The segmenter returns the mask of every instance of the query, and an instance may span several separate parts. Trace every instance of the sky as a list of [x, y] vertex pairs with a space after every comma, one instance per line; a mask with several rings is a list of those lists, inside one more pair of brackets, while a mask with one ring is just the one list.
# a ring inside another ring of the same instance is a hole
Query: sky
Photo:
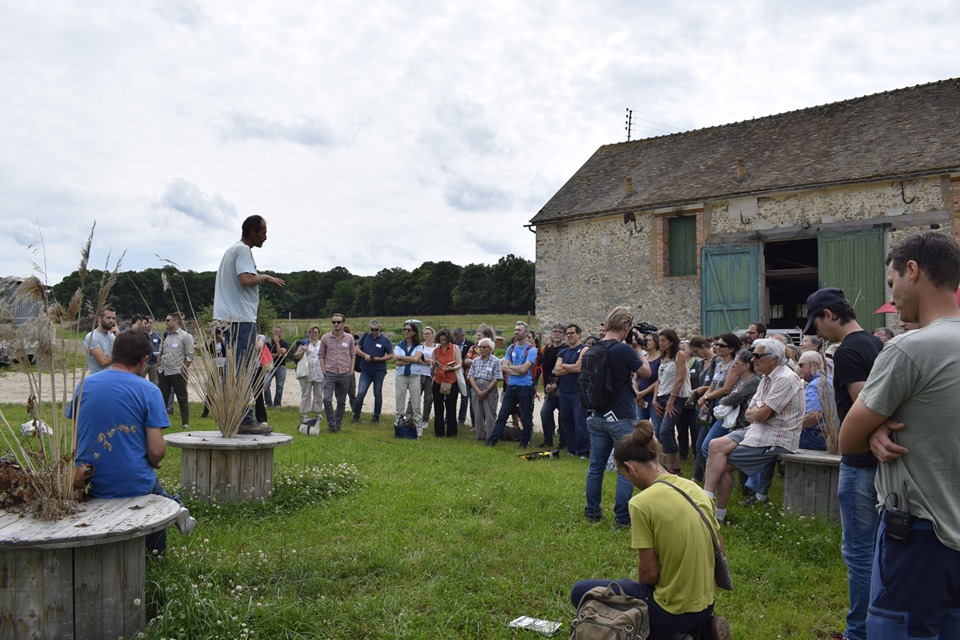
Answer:
[[524, 225], [599, 147], [626, 140], [626, 109], [633, 109], [633, 139], [720, 125], [958, 76], [960, 13], [946, 0], [759, 1], [487, 0], [483, 2], [276, 0], [255, 3], [232, 0], [49, 0], [0, 4], [0, 275], [29, 275], [38, 264], [52, 285], [77, 268], [82, 245], [96, 223], [90, 266], [134, 270], [163, 266], [168, 259], [186, 270], [215, 271], [225, 248], [239, 239], [242, 219], [256, 213], [268, 219], [267, 244], [254, 252], [259, 268], [285, 272], [342, 266], [361, 276], [396, 267], [412, 269], [426, 261], [491, 264], [508, 253], [535, 260], [535, 234]]

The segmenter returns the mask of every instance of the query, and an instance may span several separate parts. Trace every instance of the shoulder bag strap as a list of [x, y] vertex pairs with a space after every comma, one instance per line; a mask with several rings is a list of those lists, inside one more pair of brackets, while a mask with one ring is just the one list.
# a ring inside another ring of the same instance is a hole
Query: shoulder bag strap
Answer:
[[662, 480], [658, 480], [654, 483], [660, 483], [668, 486], [675, 490], [679, 493], [690, 503], [700, 516], [710, 533], [715, 552], [719, 553], [720, 549], [716, 535], [702, 511], [689, 495], [674, 485]]

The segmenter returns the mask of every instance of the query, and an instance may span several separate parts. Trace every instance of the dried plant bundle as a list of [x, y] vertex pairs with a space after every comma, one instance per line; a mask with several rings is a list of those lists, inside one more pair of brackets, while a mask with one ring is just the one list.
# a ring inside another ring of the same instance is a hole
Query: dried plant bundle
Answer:
[[[76, 511], [79, 496], [75, 488], [77, 444], [76, 422], [77, 411], [72, 419], [65, 418], [66, 406], [73, 398], [75, 388], [82, 395], [84, 371], [79, 372], [71, 365], [81, 348], [77, 341], [66, 341], [63, 330], [78, 321], [83, 304], [83, 290], [95, 225], [81, 249], [80, 283], [66, 308], [51, 298], [45, 275], [38, 266], [34, 266], [39, 273], [24, 280], [15, 297], [15, 302], [34, 301], [38, 303], [39, 313], [14, 331], [14, 348], [21, 355], [20, 366], [28, 378], [31, 392], [26, 401], [27, 412], [35, 428], [42, 423], [50, 427], [21, 432], [19, 425], [11, 425], [0, 410], [0, 443], [6, 464], [3, 477], [15, 478], [16, 490], [23, 503], [17, 506], [38, 518], [56, 520]], [[122, 261], [121, 256], [108, 276], [103, 277], [97, 300], [106, 300], [115, 281]], [[36, 341], [36, 364], [31, 366], [26, 355], [26, 344]], [[49, 400], [44, 401], [43, 386], [49, 385]], [[0, 485], [0, 494], [4, 493], [4, 487]]]

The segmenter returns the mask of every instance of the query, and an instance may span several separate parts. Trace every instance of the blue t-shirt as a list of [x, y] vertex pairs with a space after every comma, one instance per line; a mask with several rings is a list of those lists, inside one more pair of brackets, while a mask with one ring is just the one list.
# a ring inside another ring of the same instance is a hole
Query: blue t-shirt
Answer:
[[[393, 346], [390, 340], [382, 334], [376, 338], [370, 333], [365, 333], [360, 339], [357, 346], [366, 354], [373, 358], [379, 358], [393, 353]], [[378, 371], [386, 371], [386, 361], [369, 362], [361, 358], [360, 366], [363, 373], [370, 373]]]
[[524, 375], [509, 374], [508, 386], [532, 386], [533, 382], [532, 378], [533, 366], [536, 362], [537, 354], [537, 350], [533, 344], [528, 344], [520, 348], [515, 344], [509, 346], [505, 357], [512, 366], [520, 366], [526, 362], [530, 362], [531, 366]]
[[[91, 463], [95, 468], [92, 480], [92, 496], [98, 498], [130, 497], [150, 494], [156, 482], [156, 473], [147, 460], [146, 427], [166, 428], [170, 425], [162, 395], [158, 387], [139, 376], [123, 371], [108, 369], [84, 379], [77, 417], [77, 463]], [[73, 401], [67, 407], [67, 418], [73, 418]], [[102, 433], [105, 440], [98, 441]]]
[[[567, 393], [574, 394], [578, 393], [578, 374], [568, 373], [557, 378], [558, 390], [562, 393]], [[576, 364], [581, 352], [587, 346], [580, 344], [575, 349], [568, 346], [563, 348], [558, 352], [557, 357], [563, 364]]]
[[633, 347], [622, 342], [607, 341], [612, 343], [608, 349], [607, 360], [613, 383], [618, 386], [613, 399], [605, 411], [599, 413], [604, 414], [612, 410], [618, 420], [631, 419], [636, 418], [636, 399], [631, 380], [633, 375], [643, 364]]

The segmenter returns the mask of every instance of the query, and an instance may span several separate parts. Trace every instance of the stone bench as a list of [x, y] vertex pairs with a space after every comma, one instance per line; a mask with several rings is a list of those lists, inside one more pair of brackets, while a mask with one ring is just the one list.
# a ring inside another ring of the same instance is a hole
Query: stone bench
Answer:
[[273, 461], [275, 448], [290, 444], [293, 440], [292, 436], [283, 434], [259, 435], [238, 435], [232, 438], [225, 438], [217, 431], [192, 431], [164, 435], [166, 442], [170, 446], [182, 449], [181, 466], [181, 493], [207, 503], [220, 501], [239, 502], [250, 500], [263, 500], [271, 496], [273, 485]]
[[55, 522], [39, 520], [10, 511], [0, 511], [0, 638], [21, 639], [46, 638], [132, 638], [145, 629], [145, 536], [164, 528], [175, 520], [181, 507], [172, 500], [154, 494], [132, 498], [96, 499], [81, 504], [81, 511]]
[[840, 455], [831, 454], [821, 451], [800, 449], [796, 453], [779, 455], [785, 466], [784, 485], [784, 510], [797, 515], [810, 516], [825, 516], [832, 522], [836, 523], [840, 521], [840, 511], [838, 497]]

